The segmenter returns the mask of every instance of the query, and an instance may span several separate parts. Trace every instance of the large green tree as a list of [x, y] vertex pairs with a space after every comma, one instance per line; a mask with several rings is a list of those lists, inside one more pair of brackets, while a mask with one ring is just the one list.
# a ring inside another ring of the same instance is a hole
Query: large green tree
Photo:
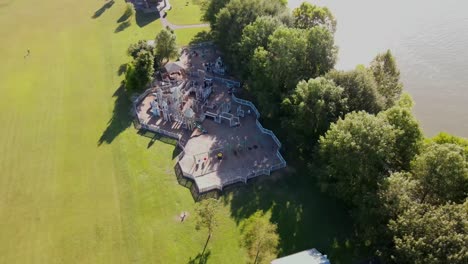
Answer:
[[154, 68], [154, 57], [152, 53], [145, 50], [141, 50], [133, 61], [127, 65], [126, 82], [125, 82], [127, 90], [132, 91], [139, 91], [143, 89], [153, 80]]
[[377, 85], [379, 93], [384, 97], [385, 101], [385, 107], [388, 108], [393, 106], [398, 99], [402, 92], [403, 86], [400, 80], [400, 72], [396, 64], [396, 61], [389, 49], [384, 53], [378, 54], [371, 63], [370, 68], [378, 85]]
[[213, 232], [218, 225], [218, 220], [219, 202], [211, 197], [207, 199], [203, 200], [197, 204], [196, 211], [196, 229], [199, 230], [205, 228], [208, 232], [208, 236], [203, 250], [203, 254], [209, 241], [212, 236]]
[[176, 36], [170, 30], [162, 29], [157, 35], [155, 41], [156, 46], [155, 49], [154, 54], [157, 65], [161, 66], [172, 58], [178, 55], [178, 51], [176, 41]]
[[[249, 68], [251, 72], [251, 77], [249, 80], [249, 87], [257, 99], [259, 105], [262, 110], [268, 116], [278, 116], [280, 110], [278, 106], [284, 98], [288, 96], [294, 89], [299, 81], [308, 79], [319, 76], [321, 73], [326, 72], [334, 65], [336, 50], [333, 39], [328, 31], [318, 28], [317, 29], [305, 30], [282, 26], [276, 29], [269, 38], [266, 49], [262, 47], [257, 48], [254, 53], [250, 62]], [[320, 37], [323, 33], [328, 37]]]
[[238, 53], [240, 48], [239, 45], [242, 36], [242, 32], [246, 26], [255, 21], [257, 17], [264, 16], [279, 16], [280, 13], [286, 13], [287, 11], [286, 7], [277, 0], [232, 0], [216, 14], [216, 22], [212, 26], [216, 41], [220, 48], [225, 53], [224, 57], [227, 62], [235, 72], [241, 71], [239, 70], [240, 65], [236, 64]]
[[[253, 55], [256, 49], [260, 47], [266, 49], [268, 44], [269, 37], [276, 29], [282, 25], [282, 22], [278, 18], [269, 16], [265, 16], [259, 17], [253, 22], [245, 27], [242, 33], [242, 37], [240, 43], [239, 53], [237, 57], [236, 63], [246, 66], [249, 65]], [[249, 67], [239, 67], [242, 68], [242, 72], [246, 78], [250, 77], [251, 73]]]
[[423, 140], [423, 134], [416, 119], [412, 113], [412, 108], [413, 104], [411, 98], [408, 94], [404, 94], [399, 103], [395, 106], [381, 113], [382, 117], [387, 119], [387, 121], [396, 129], [396, 138], [395, 147], [396, 153], [395, 158], [392, 163], [392, 167], [401, 170], [409, 170], [411, 160], [419, 153]]
[[347, 112], [347, 101], [343, 94], [343, 88], [337, 86], [331, 81], [322, 77], [299, 82], [291, 96], [283, 100], [281, 109], [283, 113], [282, 126], [288, 130], [288, 140], [292, 143], [300, 150], [310, 154], [313, 148], [318, 142], [319, 136], [323, 135], [328, 129], [331, 123], [335, 122], [339, 118], [344, 116]]
[[306, 51], [307, 63], [304, 68], [314, 77], [325, 74], [326, 73], [333, 69], [337, 59], [338, 48], [335, 44], [333, 35], [329, 31], [322, 27], [315, 27], [307, 31], [306, 35], [307, 41], [307, 47]]
[[418, 155], [412, 164], [412, 171], [413, 175], [419, 182], [420, 198], [421, 202], [436, 204], [442, 204], [450, 201], [460, 203], [466, 199], [468, 191], [468, 164], [463, 149], [457, 145], [451, 144], [431, 144], [425, 148], [419, 156]]
[[139, 52], [143, 50], [150, 52], [154, 55], [154, 47], [148, 44], [148, 42], [144, 40], [139, 40], [138, 42], [130, 45], [127, 51], [130, 56], [134, 59], [138, 58], [137, 57]]
[[433, 264], [446, 263], [457, 264], [468, 263], [468, 201], [463, 204], [448, 204], [437, 207], [430, 205], [413, 203], [412, 206], [394, 220], [390, 221], [389, 228], [393, 235], [394, 249], [391, 257], [393, 262], [401, 264]]
[[333, 15], [328, 8], [324, 7], [320, 7], [307, 2], [303, 2], [299, 7], [294, 9], [293, 12], [294, 23], [295, 27], [299, 28], [306, 29], [319, 26], [324, 28], [328, 30], [333, 33], [335, 32], [336, 28], [336, 21]]
[[377, 84], [371, 72], [363, 66], [358, 66], [355, 70], [347, 71], [332, 71], [327, 74], [326, 77], [334, 81], [338, 85], [344, 88], [344, 91], [348, 100], [349, 111], [360, 111], [362, 110], [374, 114], [380, 112], [384, 107], [384, 101], [377, 89]]
[[458, 145], [464, 149], [466, 158], [468, 158], [468, 139], [466, 138], [459, 137], [443, 132], [441, 132], [434, 137], [429, 140], [429, 142], [433, 142], [439, 144], [444, 144], [446, 143]]
[[259, 211], [256, 212], [246, 220], [242, 227], [242, 234], [243, 242], [248, 251], [252, 263], [268, 263], [276, 257], [277, 248], [279, 241], [279, 237], [277, 233], [277, 229], [276, 225], [271, 223], [268, 218]]
[[319, 152], [322, 163], [325, 167], [325, 171], [322, 177], [322, 183], [329, 187], [331, 192], [351, 205], [358, 206], [362, 203], [365, 195], [373, 195], [377, 193], [379, 183], [389, 174], [391, 162], [394, 158], [394, 148], [396, 135], [393, 127], [385, 118], [377, 117], [361, 111], [347, 114], [344, 119], [339, 119], [336, 123], [331, 125], [325, 135], [320, 137], [319, 146]]

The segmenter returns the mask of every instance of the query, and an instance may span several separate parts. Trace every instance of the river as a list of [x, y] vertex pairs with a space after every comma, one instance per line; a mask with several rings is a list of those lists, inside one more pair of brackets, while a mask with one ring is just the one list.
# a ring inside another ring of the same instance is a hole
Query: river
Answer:
[[[468, 137], [468, 1], [460, 0], [447, 0], [443, 1], [425, 0], [395, 0], [391, 1], [373, 0], [326, 0], [312, 1], [308, 0], [314, 4], [326, 6], [332, 11], [338, 22], [337, 31], [335, 37], [336, 43], [339, 47], [339, 59], [335, 68], [345, 70], [354, 68], [358, 64], [368, 64], [377, 53], [390, 49], [395, 56], [401, 72], [401, 78], [406, 90], [411, 94], [416, 103], [414, 112], [427, 136], [432, 136], [441, 131], [445, 131], [460, 136]], [[293, 8], [298, 6], [303, 0], [289, 0], [289, 6]]]

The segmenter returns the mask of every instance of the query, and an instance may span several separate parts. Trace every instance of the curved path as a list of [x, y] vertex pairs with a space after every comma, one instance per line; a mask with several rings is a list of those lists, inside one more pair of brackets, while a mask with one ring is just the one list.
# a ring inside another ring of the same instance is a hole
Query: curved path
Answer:
[[187, 25], [179, 25], [173, 24], [167, 20], [165, 16], [166, 10], [169, 10], [170, 8], [169, 0], [164, 0], [165, 7], [160, 9], [158, 8], [161, 21], [164, 28], [168, 27], [172, 30], [178, 29], [191, 28], [208, 27], [211, 25], [208, 23], [195, 24]]

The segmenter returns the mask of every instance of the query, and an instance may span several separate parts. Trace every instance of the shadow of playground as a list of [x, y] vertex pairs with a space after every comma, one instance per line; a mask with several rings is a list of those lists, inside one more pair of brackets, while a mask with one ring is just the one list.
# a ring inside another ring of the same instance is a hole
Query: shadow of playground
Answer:
[[225, 203], [230, 205], [231, 214], [238, 224], [243, 220], [249, 217], [258, 210], [265, 211], [271, 211], [271, 221], [277, 225], [280, 238], [279, 251], [279, 256], [284, 256], [308, 249], [315, 248], [329, 256], [333, 263], [340, 263], [340, 261], [352, 259], [354, 254], [352, 239], [353, 235], [352, 222], [344, 205], [333, 198], [323, 194], [312, 180], [313, 176], [310, 171], [296, 172], [282, 176], [278, 173], [287, 173], [283, 170], [275, 173], [270, 176], [265, 176], [252, 180], [248, 185], [227, 190], [223, 198]]
[[139, 10], [137, 10], [136, 13], [136, 23], [139, 27], [143, 27], [155, 21], [160, 18], [159, 13], [157, 12], [144, 13], [143, 11]]
[[115, 138], [132, 124], [132, 116], [130, 111], [131, 107], [131, 103], [126, 92], [124, 85], [122, 84], [114, 93], [112, 97], [116, 98], [115, 99], [113, 113], [111, 118], [109, 121], [105, 130], [101, 136], [98, 141], [98, 147], [104, 143], [110, 144]]
[[101, 16], [105, 11], [113, 6], [115, 2], [113, 1], [115, 0], [111, 0], [111, 1], [106, 2], [102, 7], [95, 11], [95, 12], [92, 17], [94, 19], [95, 19]]

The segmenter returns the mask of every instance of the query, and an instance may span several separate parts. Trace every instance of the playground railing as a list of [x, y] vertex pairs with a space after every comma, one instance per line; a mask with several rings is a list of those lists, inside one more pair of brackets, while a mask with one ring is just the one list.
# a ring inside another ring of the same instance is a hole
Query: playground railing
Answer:
[[263, 128], [263, 127], [259, 121], [257, 120], [256, 119], [256, 123], [257, 127], [262, 131], [260, 132], [270, 135], [273, 139], [279, 148], [281, 148], [282, 144], [281, 143], [274, 133], [273, 131]]
[[219, 81], [227, 85], [231, 85], [237, 88], [240, 88], [240, 82], [228, 79], [215, 76], [212, 77], [212, 78], [217, 81]]
[[249, 101], [243, 99], [237, 98], [233, 93], [232, 95], [232, 99], [237, 103], [248, 106], [254, 111], [258, 119], [259, 117], [260, 119], [260, 114], [259, 112], [253, 103]]

